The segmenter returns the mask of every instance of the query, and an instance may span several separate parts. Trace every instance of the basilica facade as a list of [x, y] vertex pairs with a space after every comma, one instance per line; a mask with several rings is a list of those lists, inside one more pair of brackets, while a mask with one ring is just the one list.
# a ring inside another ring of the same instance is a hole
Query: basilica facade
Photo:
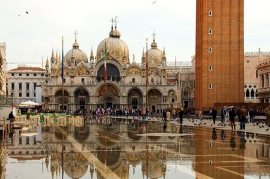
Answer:
[[[101, 41], [97, 48], [95, 57], [92, 48], [89, 59], [84, 51], [81, 50], [76, 36], [72, 48], [64, 56], [64, 67], [62, 68], [62, 58], [60, 54], [55, 54], [53, 49], [51, 59], [47, 59], [45, 68], [46, 72], [44, 82], [41, 86], [42, 90], [43, 109], [54, 109], [58, 110], [63, 109], [67, 110], [90, 109], [95, 109], [100, 107], [109, 108], [109, 107], [122, 109], [129, 108], [137, 109], [146, 108], [156, 111], [166, 108], [172, 108], [189, 107], [193, 107], [194, 94], [189, 94], [195, 86], [189, 87], [189, 82], [183, 88], [188, 89], [187, 94], [192, 97], [181, 102], [181, 84], [186, 84], [180, 79], [194, 80], [194, 72], [192, 77], [189, 77], [192, 71], [191, 65], [185, 68], [180, 63], [169, 66], [167, 60], [165, 50], [159, 50], [155, 38], [153, 34], [153, 40], [151, 44], [151, 48], [146, 47], [142, 52], [140, 63], [136, 63], [134, 55], [131, 60], [128, 45], [120, 38], [121, 35], [117, 28], [112, 26], [109, 33], [109, 37]], [[106, 60], [106, 76], [104, 73], [104, 66]], [[62, 70], [63, 69], [63, 85], [62, 82]]]

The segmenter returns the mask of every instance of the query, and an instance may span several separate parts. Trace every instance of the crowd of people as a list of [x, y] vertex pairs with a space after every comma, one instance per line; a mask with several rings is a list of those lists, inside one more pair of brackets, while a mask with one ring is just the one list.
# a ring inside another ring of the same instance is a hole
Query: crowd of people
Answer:
[[[225, 126], [226, 125], [226, 121], [225, 120], [227, 116], [229, 120], [229, 124], [234, 131], [236, 128], [236, 120], [235, 122], [236, 118], [240, 125], [239, 129], [241, 130], [245, 130], [245, 124], [248, 123], [253, 123], [255, 127], [255, 125], [259, 125], [259, 123], [264, 124], [268, 127], [270, 127], [270, 104], [266, 109], [262, 109], [258, 110], [251, 108], [248, 110], [243, 106], [239, 107], [236, 111], [235, 108], [233, 106], [225, 107], [225, 106], [221, 109], [219, 114], [220, 116], [220, 124], [221, 126]], [[216, 120], [217, 115], [217, 111], [215, 107], [214, 106], [211, 112], [213, 123], [214, 125]], [[265, 120], [261, 118], [261, 119], [256, 121], [255, 118], [255, 116], [266, 116], [266, 118]]]

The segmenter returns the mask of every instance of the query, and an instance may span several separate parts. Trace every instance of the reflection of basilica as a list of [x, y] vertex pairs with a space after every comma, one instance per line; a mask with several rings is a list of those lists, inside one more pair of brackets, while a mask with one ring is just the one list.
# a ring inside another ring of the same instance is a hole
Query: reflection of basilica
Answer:
[[[190, 170], [195, 172], [195, 178], [243, 178], [248, 175], [259, 176], [269, 176], [269, 137], [251, 134], [249, 133], [211, 128], [184, 126], [175, 125], [171, 123], [166, 130], [159, 122], [149, 123], [144, 131], [140, 123], [133, 123], [127, 124], [115, 122], [111, 127], [103, 124], [98, 124], [94, 121], [86, 121], [85, 127], [76, 127], [72, 126], [64, 127], [43, 127], [41, 134], [41, 141], [37, 141], [37, 138], [33, 136], [29, 137], [21, 136], [17, 129], [13, 145], [9, 145], [7, 150], [1, 149], [2, 175], [5, 175], [6, 156], [5, 152], [8, 152], [8, 157], [22, 161], [25, 160], [41, 160], [45, 163], [44, 167], [51, 173], [52, 179], [57, 178], [63, 171], [69, 178], [76, 179], [81, 178], [85, 176], [89, 178], [120, 178], [127, 179], [136, 176], [153, 179], [158, 178], [170, 178], [169, 168], [172, 163], [175, 163], [175, 169], [183, 166], [190, 165]], [[185, 134], [180, 137], [174, 134]], [[62, 161], [62, 149], [64, 152]], [[153, 135], [157, 133], [161, 135]]]
[[[120, 39], [120, 32], [112, 26], [109, 37], [101, 41], [97, 49], [95, 57], [92, 48], [89, 60], [85, 53], [81, 50], [76, 37], [72, 49], [67, 52], [64, 57], [64, 94], [62, 97], [61, 78], [61, 65], [62, 61], [60, 55], [52, 53], [50, 61], [47, 58], [46, 67], [46, 78], [45, 82], [42, 86], [43, 104], [43, 109], [54, 109], [59, 110], [63, 104], [65, 109], [71, 110], [84, 109], [95, 109], [99, 107], [110, 107], [123, 109], [126, 108], [141, 108], [146, 107], [146, 102], [150, 109], [156, 110], [171, 107], [181, 107], [183, 102], [181, 102], [181, 85], [188, 84], [189, 88], [185, 85], [186, 95], [191, 96], [185, 100], [186, 107], [193, 107], [193, 101], [188, 102], [189, 98], [194, 99], [193, 91], [194, 85], [188, 81], [187, 83], [180, 77], [182, 72], [191, 73], [191, 65], [187, 67], [180, 64], [169, 65], [166, 58], [165, 49], [163, 51], [158, 49], [154, 34], [150, 49], [142, 52], [141, 62], [136, 64], [134, 55], [131, 63], [129, 56], [129, 49], [126, 43]], [[106, 56], [106, 66], [107, 70], [106, 79], [106, 88], [104, 81], [104, 59]], [[148, 54], [148, 75], [146, 75], [147, 69], [147, 65], [146, 54]], [[146, 90], [146, 78], [148, 76], [148, 87]], [[104, 55], [105, 43], [108, 52]]]
[[[10, 157], [22, 160], [24, 158], [28, 161], [30, 154], [33, 159], [42, 156], [45, 160], [46, 167], [51, 173], [53, 179], [60, 174], [62, 169], [62, 141], [64, 148], [64, 154], [63, 167], [65, 174], [74, 179], [80, 178], [86, 175], [90, 175], [93, 179], [95, 174], [97, 178], [119, 178], [128, 179], [131, 171], [135, 172], [136, 167], [141, 166], [141, 174], [138, 176], [144, 176], [150, 178], [162, 178], [166, 176], [166, 168], [167, 162], [171, 161], [180, 160], [180, 155], [179, 150], [180, 144], [177, 137], [159, 136], [139, 136], [136, 134], [143, 134], [142, 127], [138, 123], [134, 125], [133, 123], [128, 124], [120, 123], [110, 126], [95, 123], [81, 127], [76, 127], [72, 126], [66, 127], [42, 127], [41, 142], [36, 142], [35, 136], [29, 137], [23, 137], [19, 135], [19, 131], [16, 131], [16, 138], [13, 146], [9, 146], [8, 152]], [[163, 134], [163, 127], [158, 121], [146, 127], [146, 134], [159, 132]], [[174, 133], [179, 133], [179, 126], [171, 125], [165, 132]], [[183, 156], [184, 159], [191, 159], [187, 156]]]

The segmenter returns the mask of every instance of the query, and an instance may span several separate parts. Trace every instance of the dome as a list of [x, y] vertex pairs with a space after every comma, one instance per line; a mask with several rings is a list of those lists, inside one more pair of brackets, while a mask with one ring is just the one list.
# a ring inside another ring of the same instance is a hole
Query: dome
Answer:
[[129, 62], [129, 50], [127, 44], [119, 38], [116, 38], [117, 34], [118, 35], [120, 36], [120, 32], [116, 30], [115, 30], [109, 34], [114, 34], [114, 37], [111, 36], [100, 42], [100, 43], [98, 46], [96, 54], [98, 58], [96, 59], [100, 59], [104, 57], [105, 41], [107, 42], [107, 51], [109, 51], [111, 55], [115, 58], [121, 62], [124, 56]]
[[157, 66], [159, 66], [161, 62], [162, 56], [162, 51], [156, 48], [152, 48], [147, 51], [148, 53], [148, 63], [151, 63], [152, 59], [154, 60], [154, 64]]
[[73, 49], [69, 50], [65, 55], [64, 59], [66, 63], [70, 66], [71, 64], [71, 58], [74, 57], [75, 61], [75, 65], [81, 62], [88, 63], [88, 58], [86, 54], [81, 50], [79, 49], [79, 45], [75, 39], [75, 43], [73, 45]]

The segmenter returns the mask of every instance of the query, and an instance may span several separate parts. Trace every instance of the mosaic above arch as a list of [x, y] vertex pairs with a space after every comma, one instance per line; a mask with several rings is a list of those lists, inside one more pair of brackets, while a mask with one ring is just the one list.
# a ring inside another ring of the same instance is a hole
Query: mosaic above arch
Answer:
[[133, 67], [133, 68], [128, 69], [126, 73], [126, 75], [141, 75], [141, 70], [140, 70], [137, 68]]
[[158, 69], [154, 68], [150, 68], [148, 71], [148, 75], [159, 75], [159, 73]]
[[[70, 70], [67, 68], [65, 68], [64, 71], [64, 78], [66, 76], [70, 76]], [[57, 76], [61, 76], [62, 72], [61, 68], [59, 71], [58, 69]]]
[[84, 68], [78, 68], [75, 73], [75, 76], [83, 76], [91, 74], [90, 73], [90, 72], [87, 68], [83, 67]]
[[111, 94], [118, 95], [118, 91], [117, 88], [111, 85], [105, 85], [107, 86], [103, 85], [98, 91], [98, 93], [100, 96], [108, 94]]

